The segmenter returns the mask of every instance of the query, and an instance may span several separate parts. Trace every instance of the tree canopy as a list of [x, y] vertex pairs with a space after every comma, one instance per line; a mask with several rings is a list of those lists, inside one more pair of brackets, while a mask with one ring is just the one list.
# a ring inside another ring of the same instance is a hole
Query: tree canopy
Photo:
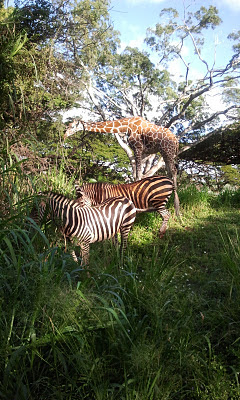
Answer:
[[[217, 29], [222, 22], [216, 7], [201, 7], [192, 13], [186, 8], [184, 18], [173, 8], [163, 9], [159, 16], [159, 22], [154, 28], [148, 29], [145, 42], [150, 51], [127, 47], [119, 53], [120, 35], [113, 28], [109, 12], [111, 0], [78, 0], [74, 2], [58, 0], [30, 1], [16, 1], [14, 7], [5, 8], [3, 3], [0, 4], [0, 86], [1, 94], [0, 117], [0, 126], [4, 136], [1, 140], [1, 146], [6, 145], [6, 138], [11, 143], [21, 141], [21, 145], [34, 147], [40, 157], [55, 153], [62, 145], [61, 139], [65, 127], [62, 116], [74, 107], [80, 109], [75, 113], [82, 119], [93, 120], [104, 120], [138, 115], [171, 129], [184, 145], [198, 141], [224, 123], [222, 117], [232, 122], [239, 121], [240, 32], [229, 32], [229, 46], [232, 46], [232, 55], [225, 66], [216, 65], [209, 58], [204, 58], [205, 32], [210, 29]], [[77, 161], [80, 157], [83, 163], [90, 163], [88, 149], [94, 149], [96, 163], [100, 160], [104, 152], [108, 153], [108, 141], [118, 148], [116, 138], [102, 137], [100, 139], [92, 135], [82, 141], [80, 134], [76, 140], [82, 144], [78, 147], [71, 143], [63, 150]], [[207, 94], [216, 88], [221, 95], [226, 108], [212, 113], [207, 103]], [[185, 69], [185, 74], [181, 77], [172, 77], [168, 69], [171, 60], [180, 60]], [[195, 79], [191, 73], [192, 60], [197, 60], [201, 65], [202, 76]], [[149, 170], [154, 167], [157, 172], [160, 161], [160, 154], [146, 160]], [[191, 60], [184, 55], [184, 48], [187, 44], [192, 49]], [[126, 166], [126, 157], [120, 148], [120, 157], [125, 160], [122, 165], [123, 170], [129, 174], [129, 170]], [[109, 163], [116, 166], [117, 157], [112, 157]], [[160, 61], [154, 64], [152, 55]], [[132, 151], [128, 146], [128, 155]]]
[[179, 158], [181, 159], [202, 162], [218, 163], [227, 165], [232, 164], [240, 164], [240, 124], [236, 123], [229, 126], [223, 127], [217, 129], [212, 133], [208, 134], [195, 144], [186, 147], [184, 150], [180, 151]]

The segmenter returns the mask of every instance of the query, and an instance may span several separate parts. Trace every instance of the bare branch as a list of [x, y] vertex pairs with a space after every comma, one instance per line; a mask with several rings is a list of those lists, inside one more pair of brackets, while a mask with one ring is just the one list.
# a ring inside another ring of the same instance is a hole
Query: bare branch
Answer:
[[199, 129], [203, 126], [210, 122], [216, 118], [220, 115], [225, 115], [231, 110], [236, 109], [240, 109], [240, 106], [232, 105], [226, 109], [218, 112], [216, 112], [209, 117], [202, 121], [195, 123], [189, 125], [180, 136], [181, 137], [185, 136], [186, 133], [190, 131], [198, 130]]
[[133, 152], [129, 146], [123, 140], [118, 133], [115, 133], [115, 136], [119, 144], [123, 149], [126, 153], [128, 157], [132, 167], [133, 175], [134, 179], [136, 179], [136, 166], [135, 159], [133, 153]]
[[146, 177], [154, 175], [159, 169], [164, 167], [165, 165], [165, 164], [162, 157], [161, 156], [157, 164], [155, 165], [144, 174], [144, 177]]
[[196, 44], [195, 40], [192, 34], [190, 29], [187, 26], [187, 30], [190, 37], [194, 46], [194, 48], [198, 57], [202, 63], [204, 63], [206, 67], [208, 72], [210, 72], [210, 70], [208, 66], [208, 63], [202, 58], [198, 48]]

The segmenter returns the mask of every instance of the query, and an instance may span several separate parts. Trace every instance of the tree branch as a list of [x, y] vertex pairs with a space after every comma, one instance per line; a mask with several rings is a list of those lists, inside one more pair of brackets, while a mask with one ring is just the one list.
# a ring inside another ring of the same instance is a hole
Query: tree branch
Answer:
[[165, 162], [164, 162], [162, 157], [160, 157], [160, 158], [156, 165], [152, 166], [144, 175], [144, 177], [146, 177], [154, 175], [159, 169], [164, 167], [165, 166]]
[[133, 172], [133, 176], [135, 180], [136, 178], [136, 166], [135, 159], [133, 153], [133, 152], [129, 146], [123, 140], [118, 133], [115, 133], [115, 136], [119, 144], [123, 149], [126, 153], [128, 157], [132, 167]]
[[186, 136], [184, 135], [190, 131], [198, 130], [199, 129], [204, 125], [205, 125], [210, 122], [214, 119], [220, 115], [226, 115], [230, 110], [235, 109], [240, 109], [240, 106], [232, 105], [226, 109], [218, 112], [216, 112], [209, 117], [202, 121], [189, 125], [180, 136], [181, 137]]

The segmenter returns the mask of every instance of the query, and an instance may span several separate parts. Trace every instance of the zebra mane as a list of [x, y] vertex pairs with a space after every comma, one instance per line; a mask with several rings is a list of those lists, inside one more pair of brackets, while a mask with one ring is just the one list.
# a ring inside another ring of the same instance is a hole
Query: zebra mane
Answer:
[[51, 197], [60, 197], [65, 199], [68, 200], [71, 205], [75, 205], [74, 204], [78, 205], [78, 200], [76, 199], [74, 199], [60, 193], [51, 191], [45, 191], [41, 192], [38, 192], [39, 197], [40, 196], [43, 196], [44, 198], [49, 199]]
[[92, 183], [84, 182], [81, 186], [79, 185], [75, 185], [75, 187], [79, 188], [81, 191], [81, 189], [83, 190], [89, 188], [91, 188], [94, 184], [94, 188], [95, 187], [103, 189], [111, 186], [113, 185], [105, 182], [96, 182]]

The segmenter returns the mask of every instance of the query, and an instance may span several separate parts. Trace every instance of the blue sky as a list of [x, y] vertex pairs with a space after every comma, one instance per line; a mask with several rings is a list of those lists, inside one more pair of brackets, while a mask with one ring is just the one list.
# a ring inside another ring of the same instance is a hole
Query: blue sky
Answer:
[[[154, 27], [159, 21], [159, 14], [162, 9], [171, 7], [175, 8], [179, 11], [183, 10], [183, 2], [186, 7], [190, 5], [189, 10], [194, 12], [202, 6], [208, 7], [210, 5], [216, 6], [219, 11], [219, 15], [224, 22], [215, 30], [209, 29], [206, 37], [208, 44], [219, 43], [217, 51], [217, 56], [223, 63], [230, 58], [232, 53], [231, 44], [226, 38], [227, 34], [235, 30], [240, 30], [240, 0], [214, 0], [210, 1], [206, 0], [191, 0], [187, 1], [175, 0], [168, 1], [164, 0], [112, 0], [111, 5], [112, 5], [110, 13], [115, 29], [121, 31], [122, 50], [127, 45], [141, 48], [148, 27]], [[208, 53], [212, 52], [211, 46]]]
[[[240, 0], [111, 0], [110, 16], [115, 29], [120, 31], [121, 35], [121, 51], [127, 46], [143, 48], [151, 54], [152, 61], [157, 65], [158, 61], [158, 54], [152, 55], [147, 47], [143, 43], [146, 36], [146, 30], [150, 27], [154, 28], [156, 24], [160, 21], [159, 16], [161, 9], [170, 7], [176, 8], [181, 14], [185, 6], [190, 11], [195, 12], [202, 6], [209, 7], [209, 5], [215, 6], [219, 11], [219, 16], [224, 22], [214, 30], [210, 29], [206, 31], [205, 38], [205, 51], [202, 56], [209, 62], [211, 68], [216, 53], [216, 62], [215, 67], [225, 67], [232, 55], [232, 42], [227, 39], [227, 35], [232, 32], [240, 30]], [[204, 70], [204, 64], [197, 62], [196, 57], [192, 57], [193, 53], [191, 47], [185, 46], [185, 56], [190, 65], [191, 74], [189, 78], [194, 80], [205, 75]], [[181, 75], [185, 76], [185, 70], [180, 60], [175, 60], [168, 65], [168, 70], [172, 75], [176, 81], [182, 80]], [[223, 107], [221, 99], [221, 94], [217, 89], [208, 95], [209, 106], [215, 111]], [[5, 0], [5, 4], [13, 4], [15, 0]]]
[[[161, 0], [112, 0], [110, 13], [115, 29], [120, 31], [121, 35], [121, 51], [127, 46], [143, 48], [151, 54], [149, 49], [143, 44], [147, 28], [151, 27], [155, 28], [156, 23], [160, 22], [159, 15], [163, 8], [176, 8], [181, 15], [184, 8], [189, 6], [188, 10], [192, 12], [196, 11], [202, 6], [207, 8], [211, 5], [215, 6], [219, 11], [219, 15], [223, 22], [214, 30], [210, 29], [206, 30], [204, 35], [205, 43], [204, 50], [202, 54], [209, 64], [211, 68], [215, 59], [215, 67], [225, 67], [233, 54], [232, 47], [233, 42], [227, 39], [227, 35], [232, 32], [240, 30], [240, 0]], [[191, 46], [185, 46], [184, 55], [186, 59], [190, 64], [190, 73], [189, 78], [194, 80], [203, 77], [206, 72], [204, 64], [198, 61], [192, 50]], [[214, 111], [218, 111], [225, 108], [221, 98], [221, 91], [217, 88], [210, 91], [207, 98], [208, 106]], [[180, 60], [174, 60], [168, 65], [168, 70], [176, 81], [182, 80], [180, 76], [185, 76], [186, 69]], [[156, 53], [155, 56], [151, 56], [152, 61], [157, 65], [158, 61], [158, 57]]]

